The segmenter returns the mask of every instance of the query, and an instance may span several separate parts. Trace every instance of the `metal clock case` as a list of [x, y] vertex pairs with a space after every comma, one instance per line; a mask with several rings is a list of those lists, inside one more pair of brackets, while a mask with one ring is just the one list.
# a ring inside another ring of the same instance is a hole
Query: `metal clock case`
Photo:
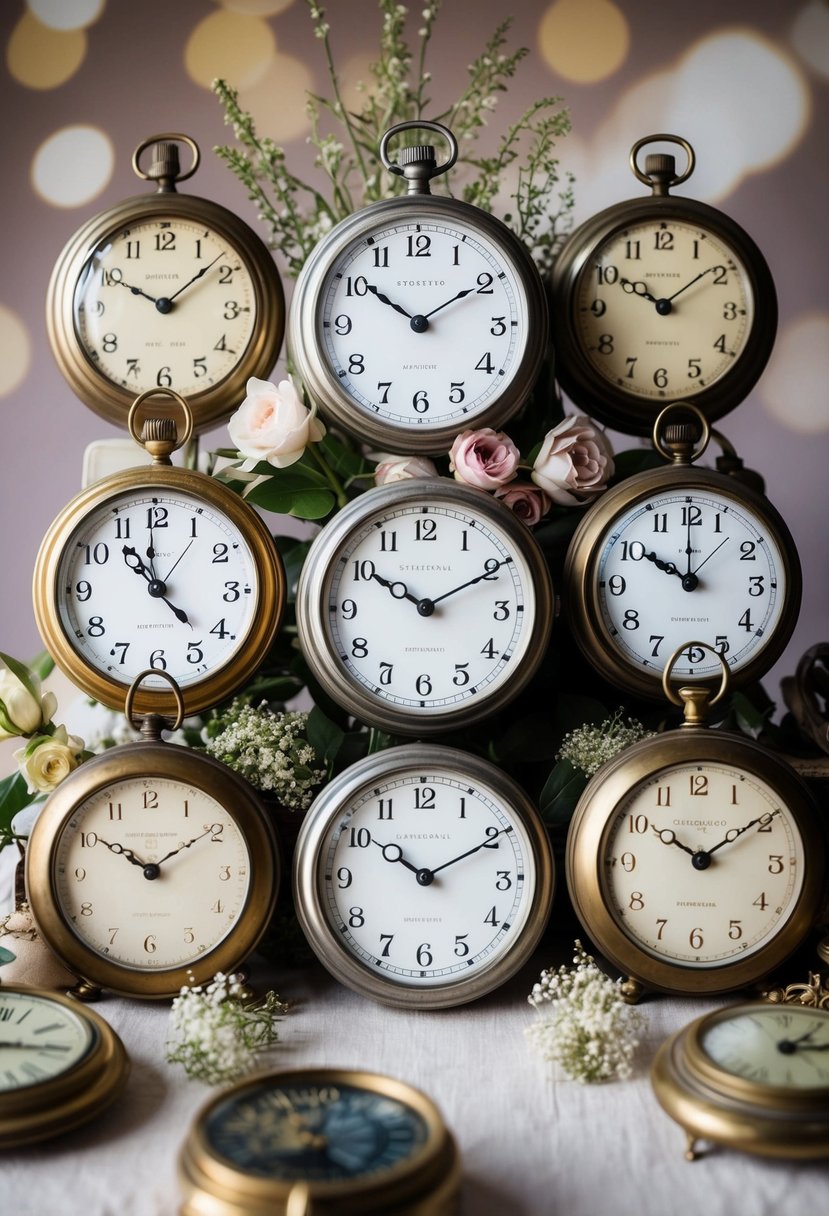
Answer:
[[[161, 134], [143, 140], [133, 156], [133, 169], [140, 178], [155, 183], [158, 192], [129, 198], [92, 217], [69, 239], [54, 268], [47, 294], [47, 324], [51, 345], [61, 372], [83, 403], [110, 422], [123, 426], [134, 396], [151, 388], [169, 387], [189, 396], [199, 431], [226, 418], [243, 397], [247, 377], [267, 375], [277, 358], [284, 330], [284, 301], [281, 283], [270, 252], [254, 231], [224, 207], [199, 197], [177, 194], [176, 185], [195, 174], [200, 158], [197, 144], [185, 134]], [[193, 158], [189, 170], [180, 171], [178, 144], [186, 145]], [[148, 148], [153, 158], [145, 172], [139, 162]]]
[[184, 985], [205, 983], [218, 972], [231, 973], [251, 954], [271, 920], [279, 885], [281, 853], [265, 813], [249, 784], [224, 765], [203, 754], [150, 739], [108, 750], [75, 769], [48, 799], [31, 834], [26, 857], [26, 886], [33, 917], [42, 938], [81, 981], [76, 994], [91, 1000], [101, 989], [136, 998], [174, 997]]
[[86, 488], [63, 509], [46, 533], [37, 557], [33, 581], [35, 617], [43, 642], [60, 668], [85, 692], [110, 707], [122, 710], [127, 690], [139, 671], [152, 666], [160, 673], [138, 692], [137, 708], [161, 710], [173, 706], [164, 675], [172, 675], [181, 687], [188, 714], [218, 704], [246, 682], [262, 662], [280, 625], [286, 594], [284, 570], [274, 543], [259, 515], [237, 494], [207, 474], [171, 466], [170, 452], [187, 440], [188, 429], [177, 439], [173, 420], [149, 419], [140, 440], [134, 427], [140, 409], [147, 398], [172, 397], [188, 416], [187, 403], [169, 390], [152, 390], [137, 399], [129, 415], [129, 432], [155, 456], [155, 464], [119, 472]]
[[[408, 195], [374, 204], [348, 217], [327, 235], [305, 262], [293, 296], [289, 328], [291, 355], [307, 391], [328, 417], [375, 445], [399, 452], [445, 453], [459, 431], [468, 427], [501, 426], [517, 411], [533, 387], [548, 341], [547, 304], [539, 272], [524, 246], [505, 224], [481, 209], [459, 201], [430, 195], [430, 180], [453, 166], [458, 146], [451, 132], [435, 122], [404, 122], [387, 131], [380, 144], [380, 158], [389, 171], [407, 178]], [[449, 158], [438, 166], [431, 146], [403, 147], [399, 165], [388, 160], [389, 140], [409, 128], [434, 130], [449, 144]]]
[[97, 1116], [122, 1092], [129, 1073], [129, 1060], [120, 1038], [100, 1016], [80, 1006], [74, 999], [41, 988], [3, 984], [0, 992], [0, 1148], [13, 1148], [60, 1135]]
[[326, 1068], [267, 1073], [244, 1081], [210, 1099], [198, 1113], [180, 1154], [178, 1172], [183, 1195], [182, 1216], [342, 1216], [381, 1213], [391, 1216], [448, 1216], [457, 1211], [460, 1185], [460, 1159], [454, 1140], [434, 1103], [420, 1091], [392, 1077], [361, 1071]]
[[[778, 321], [775, 287], [765, 259], [749, 235], [723, 212], [698, 201], [669, 194], [671, 188], [689, 179], [695, 164], [693, 148], [675, 135], [658, 134], [639, 139], [630, 152], [630, 166], [637, 179], [653, 191], [650, 197], [618, 203], [594, 216], [573, 233], [557, 259], [552, 280], [557, 377], [574, 402], [609, 425], [631, 434], [648, 434], [658, 411], [669, 400], [692, 399], [712, 422], [731, 410], [746, 397], [764, 369], [772, 349]], [[659, 142], [678, 143], [688, 157], [685, 172], [677, 174], [674, 157], [663, 153], [647, 155], [643, 173], [636, 161], [643, 146]]]
[[710, 1141], [753, 1154], [775, 1158], [805, 1159], [829, 1156], [829, 1011], [795, 1005], [748, 1003], [722, 1009], [697, 1019], [666, 1041], [660, 1048], [652, 1068], [651, 1078], [656, 1097], [667, 1113], [687, 1131], [687, 1160], [698, 1157], [697, 1140]]
[[478, 757], [438, 745], [412, 744], [377, 753], [355, 764], [328, 785], [309, 810], [299, 836], [294, 859], [294, 898], [299, 921], [312, 948], [336, 979], [366, 996], [392, 1006], [422, 1009], [446, 1008], [477, 999], [504, 983], [530, 958], [549, 916], [554, 888], [554, 866], [548, 837], [536, 810], [522, 790], [496, 767]]
[[597, 948], [630, 979], [624, 991], [634, 1000], [644, 988], [683, 994], [722, 993], [750, 985], [773, 972], [805, 939], [820, 912], [825, 866], [825, 847], [816, 806], [794, 770], [759, 744], [730, 732], [706, 729], [700, 725], [710, 691], [693, 685], [670, 695], [686, 705], [686, 723], [680, 728], [634, 744], [606, 765], [590, 780], [576, 808], [568, 834], [566, 856], [567, 886], [578, 918]]
[[563, 601], [567, 622], [582, 653], [605, 679], [630, 693], [659, 699], [663, 666], [668, 655], [693, 633], [709, 644], [713, 652], [686, 649], [675, 666], [676, 675], [686, 681], [709, 679], [720, 669], [717, 653], [726, 657], [735, 686], [761, 678], [782, 653], [796, 625], [801, 599], [801, 571], [795, 542], [781, 516], [766, 498], [732, 476], [693, 466], [707, 445], [708, 427], [699, 411], [693, 410], [703, 436], [693, 422], [671, 422], [669, 416], [691, 411], [686, 405], [662, 410], [654, 427], [654, 443], [671, 465], [635, 474], [601, 496], [579, 523], [568, 548], [563, 577]]
[[297, 593], [297, 619], [300, 644], [314, 676], [331, 697], [359, 719], [395, 733], [433, 734], [474, 722], [504, 706], [524, 688], [543, 657], [551, 630], [553, 599], [549, 572], [540, 548], [527, 527], [506, 508], [481, 491], [443, 479], [418, 479], [369, 490], [340, 511], [317, 537], [305, 561]]

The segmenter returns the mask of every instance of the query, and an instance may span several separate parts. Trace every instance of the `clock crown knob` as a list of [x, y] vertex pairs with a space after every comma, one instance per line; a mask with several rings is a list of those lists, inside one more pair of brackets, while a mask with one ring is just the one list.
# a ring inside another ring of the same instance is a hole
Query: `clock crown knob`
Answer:
[[[191, 137], [180, 133], [163, 133], [146, 138], [140, 143], [133, 156], [132, 167], [137, 176], [143, 180], [156, 182], [159, 193], [176, 192], [176, 183], [186, 180], [195, 173], [200, 161], [200, 152], [198, 146]], [[178, 145], [187, 147], [192, 157], [192, 162], [186, 171], [182, 171]], [[146, 170], [141, 167], [141, 158], [144, 152], [149, 150], [151, 160], [149, 166]]]
[[171, 454], [177, 448], [178, 434], [175, 419], [169, 418], [147, 418], [143, 423], [140, 438], [141, 443], [149, 454], [153, 457], [154, 463], [167, 465], [171, 464]]
[[[456, 161], [458, 153], [458, 145], [453, 133], [441, 124], [428, 120], [410, 120], [395, 125], [385, 132], [380, 142], [379, 153], [383, 165], [394, 174], [403, 177], [407, 183], [408, 195], [431, 193], [429, 184], [431, 179], [448, 171]], [[435, 148], [430, 145], [411, 145], [400, 148], [398, 162], [391, 161], [388, 154], [389, 142], [402, 132], [410, 129], [424, 129], [436, 132], [448, 144], [449, 156], [442, 164], [437, 164]]]
[[152, 146], [152, 158], [146, 171], [148, 178], [159, 183], [159, 190], [163, 192], [175, 191], [175, 183], [180, 174], [181, 166], [178, 145], [172, 142], [159, 142]]

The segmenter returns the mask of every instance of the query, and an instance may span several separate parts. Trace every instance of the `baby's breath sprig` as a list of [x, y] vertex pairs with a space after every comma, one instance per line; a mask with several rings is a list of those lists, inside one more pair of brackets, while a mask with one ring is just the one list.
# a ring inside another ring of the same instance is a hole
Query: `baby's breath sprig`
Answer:
[[257, 1054], [273, 1046], [278, 1040], [276, 1024], [289, 1009], [272, 990], [254, 1004], [242, 1004], [243, 988], [237, 979], [218, 973], [207, 986], [184, 986], [171, 1005], [170, 1024], [173, 1037], [166, 1045], [167, 1062], [181, 1064], [189, 1078], [212, 1084], [226, 1084], [244, 1075], [252, 1069]]
[[564, 738], [556, 756], [556, 760], [567, 760], [588, 777], [593, 775], [602, 765], [635, 742], [652, 736], [656, 733], [647, 729], [636, 719], [623, 717], [624, 709], [620, 706], [612, 716], [597, 724], [586, 724], [568, 733]]
[[533, 1047], [545, 1059], [559, 1066], [566, 1075], [582, 1084], [628, 1078], [633, 1070], [633, 1060], [638, 1044], [637, 1033], [645, 1025], [643, 1015], [624, 1002], [619, 985], [603, 973], [584, 949], [580, 941], [575, 941], [572, 968], [564, 965], [555, 970], [543, 970], [527, 1001], [542, 1016], [525, 1031]]

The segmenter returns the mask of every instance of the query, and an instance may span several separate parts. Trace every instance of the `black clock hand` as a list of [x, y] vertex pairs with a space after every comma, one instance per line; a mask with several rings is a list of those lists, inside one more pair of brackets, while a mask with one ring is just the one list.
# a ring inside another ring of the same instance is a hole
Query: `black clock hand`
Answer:
[[427, 598], [421, 599], [418, 603], [418, 612], [425, 617], [433, 614], [436, 605], [440, 602], [462, 590], [479, 582], [492, 577], [499, 568], [512, 560], [510, 557], [501, 561], [495, 561], [495, 559], [488, 559], [483, 573], [468, 581], [433, 599]]
[[[110, 274], [110, 281], [122, 285], [130, 291], [134, 295], [140, 296], [147, 299], [158, 306], [158, 299], [150, 295], [143, 290], [128, 283], [122, 277], [118, 278], [114, 278], [116, 267]], [[119, 269], [118, 274], [121, 273]]]
[[730, 537], [725, 537], [720, 543], [695, 569], [690, 577], [695, 578], [699, 571], [706, 562], [718, 552]]
[[128, 862], [143, 869], [148, 865], [143, 861], [130, 849], [117, 842], [113, 843], [108, 842], [98, 835], [96, 840], [117, 855], [123, 855]]
[[796, 1039], [792, 1040], [785, 1039], [778, 1042], [776, 1047], [781, 1054], [793, 1054], [799, 1051], [825, 1051], [829, 1050], [829, 1043], [814, 1044], [808, 1041], [818, 1030], [817, 1024]]
[[191, 538], [187, 545], [168, 572], [164, 580], [161, 580], [166, 583], [175, 569], [191, 546], [193, 542], [193, 538]]
[[72, 1049], [70, 1045], [43, 1043], [26, 1043], [22, 1041], [6, 1041], [0, 1040], [0, 1049], [20, 1049], [39, 1052], [46, 1051], [51, 1051], [66, 1052]]
[[658, 303], [657, 298], [650, 293], [647, 288], [645, 283], [640, 281], [632, 281], [623, 277], [618, 280], [626, 294], [633, 294], [649, 302], [656, 304]]
[[679, 841], [672, 829], [658, 829], [656, 825], [652, 825], [652, 829], [663, 844], [670, 845], [675, 845], [693, 857], [697, 851]]
[[161, 865], [170, 858], [176, 855], [185, 849], [189, 848], [195, 843], [213, 830], [212, 825], [209, 825], [201, 834], [187, 842], [183, 843], [175, 849], [170, 852], [153, 864], [160, 868]]
[[427, 320], [450, 304], [471, 294], [478, 289], [474, 287], [469, 289], [463, 290], [433, 309], [425, 315], [424, 319]]
[[[489, 836], [479, 844], [446, 862], [428, 871], [418, 871], [418, 881], [423, 885], [429, 885], [436, 874], [463, 859], [479, 851], [483, 848], [490, 846], [495, 839], [502, 834], [511, 831], [512, 827], [507, 827], [495, 832]], [[430, 875], [428, 882], [424, 881], [421, 877], [421, 873]]]
[[707, 274], [721, 268], [712, 266], [701, 272], [683, 286], [676, 291], [663, 302], [670, 304], [677, 296], [685, 291]]
[[373, 294], [380, 302], [390, 307], [397, 312], [411, 320], [411, 314], [402, 307], [391, 300], [385, 295], [375, 286], [370, 284], [366, 284], [367, 290]]
[[[173, 604], [166, 595], [166, 585], [163, 581], [156, 578], [151, 570], [146, 566], [133, 547], [124, 545], [122, 550], [125, 561], [129, 568], [147, 580], [148, 592], [152, 598], [162, 599], [174, 614], [178, 620], [192, 627], [186, 612]], [[151, 546], [147, 555], [153, 550]]]
[[399, 845], [392, 843], [384, 845], [372, 837], [372, 842], [380, 847], [385, 860], [394, 863], [399, 863], [418, 875], [421, 871], [404, 857], [402, 850]]
[[645, 559], [650, 561], [659, 569], [671, 575], [676, 575], [681, 578], [683, 577], [681, 573], [673, 563], [664, 561], [658, 558], [652, 550], [651, 552], [644, 552]]
[[759, 824], [763, 826], [767, 826], [775, 815], [779, 814], [779, 808], [771, 812], [767, 812], [760, 816], [753, 819], [748, 823], [739, 829], [731, 829], [719, 843], [705, 851], [709, 856], [725, 845], [733, 842], [753, 827]]
[[[393, 582], [376, 573], [376, 571], [370, 576], [377, 582], [388, 589], [393, 598], [398, 599], [405, 599], [411, 602], [419, 605], [421, 601], [409, 592], [406, 584], [401, 581], [397, 581]], [[396, 590], [402, 588], [402, 591]]]
[[[174, 300], [191, 285], [207, 273], [216, 263], [220, 258], [224, 256], [224, 250], [206, 266], [201, 269], [187, 282], [177, 289], [173, 295], [167, 298], [167, 301], [171, 306]], [[158, 310], [161, 311], [170, 311], [168, 310]]]

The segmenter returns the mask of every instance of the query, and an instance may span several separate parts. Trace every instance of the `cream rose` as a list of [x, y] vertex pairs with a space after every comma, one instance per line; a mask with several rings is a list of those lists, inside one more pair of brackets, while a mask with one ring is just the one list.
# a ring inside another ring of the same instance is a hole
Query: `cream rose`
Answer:
[[496, 432], [491, 427], [477, 430], [467, 430], [457, 436], [450, 450], [450, 469], [457, 480], [484, 490], [494, 490], [504, 485], [515, 477], [521, 454], [510, 438], [504, 432]]
[[49, 694], [41, 701], [9, 668], [3, 668], [0, 672], [0, 739], [33, 734], [44, 722], [44, 710], [54, 703], [54, 698]]
[[371, 458], [377, 461], [374, 475], [375, 485], [380, 486], [403, 480], [430, 478], [439, 476], [437, 468], [430, 459], [413, 455], [407, 456], [401, 456], [385, 453], [370, 453]]
[[322, 439], [326, 433], [324, 425], [315, 416], [315, 411], [306, 408], [292, 382], [288, 378], [277, 385], [251, 377], [247, 382], [245, 398], [228, 423], [229, 436], [241, 454], [250, 462], [249, 467], [262, 459], [277, 468], [284, 468], [299, 460], [308, 444]]
[[59, 726], [52, 736], [37, 736], [30, 741], [27, 746], [15, 752], [14, 756], [26, 781], [30, 794], [49, 793], [58, 786], [79, 763], [85, 745], [82, 740], [67, 734], [65, 727]]
[[494, 497], [501, 501], [528, 526], [535, 526], [549, 510], [552, 504], [548, 495], [540, 488], [522, 483], [511, 485], [494, 491]]
[[531, 479], [559, 505], [584, 506], [603, 491], [614, 470], [612, 449], [604, 433], [585, 415], [568, 416], [548, 432], [533, 466]]

